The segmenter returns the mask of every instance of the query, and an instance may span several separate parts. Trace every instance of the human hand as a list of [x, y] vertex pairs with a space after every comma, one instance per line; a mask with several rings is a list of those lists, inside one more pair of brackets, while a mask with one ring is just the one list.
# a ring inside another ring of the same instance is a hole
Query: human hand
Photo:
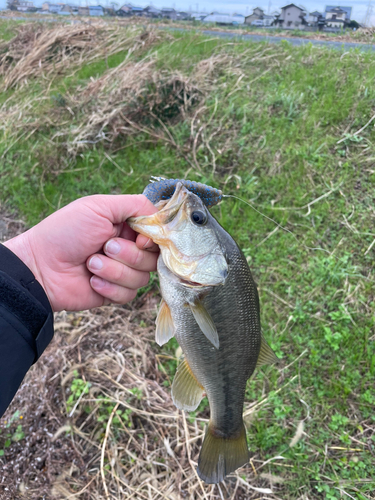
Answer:
[[79, 199], [54, 213], [29, 230], [5, 243], [30, 269], [45, 291], [54, 311], [67, 310], [84, 310], [113, 302], [123, 304], [136, 297], [137, 289], [147, 284], [149, 280], [149, 272], [156, 269], [157, 248], [152, 241], [143, 236], [136, 234], [125, 222], [130, 216], [149, 215], [158, 211], [144, 195], [95, 195]]

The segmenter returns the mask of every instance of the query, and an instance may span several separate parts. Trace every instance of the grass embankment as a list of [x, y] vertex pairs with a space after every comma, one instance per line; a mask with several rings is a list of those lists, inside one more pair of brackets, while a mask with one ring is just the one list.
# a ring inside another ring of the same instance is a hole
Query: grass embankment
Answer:
[[[60, 316], [60, 328], [69, 331], [68, 320], [73, 323], [72, 345], [57, 334], [60, 347], [70, 354], [58, 368], [61, 378], [52, 377], [55, 391], [45, 397], [45, 413], [55, 404], [58, 422], [68, 422], [72, 437], [59, 433], [59, 446], [80, 440], [85, 460], [59, 478], [59, 491], [79, 491], [91, 482], [81, 498], [103, 498], [107, 482], [114, 496], [134, 493], [136, 498], [177, 498], [184, 495], [193, 498], [260, 498], [251, 487], [274, 490], [268, 498], [372, 499], [375, 488], [375, 441], [374, 220], [375, 156], [371, 118], [374, 113], [375, 55], [353, 51], [344, 54], [311, 46], [271, 45], [209, 39], [195, 33], [142, 32], [138, 29], [89, 28], [83, 33], [78, 30], [63, 42], [58, 40], [36, 58], [22, 54], [22, 40], [40, 27], [26, 28], [13, 44], [0, 46], [2, 67], [0, 106], [2, 203], [17, 210], [31, 224], [79, 196], [94, 193], [140, 193], [152, 175], [184, 177], [208, 183], [250, 202], [255, 208], [282, 225], [287, 232], [239, 200], [227, 199], [212, 211], [245, 252], [259, 287], [264, 335], [282, 361], [279, 367], [266, 367], [249, 382], [245, 410], [252, 465], [240, 470], [235, 479], [218, 488], [199, 485], [191, 467], [197, 457], [202, 429], [208, 415], [206, 403], [187, 419], [175, 413], [166, 390], [156, 397], [157, 386], [169, 386], [176, 366], [175, 341], [160, 350], [152, 341], [156, 284], [142, 296], [152, 310], [150, 318], [125, 308], [106, 314]], [[120, 359], [121, 317], [127, 310], [126, 331], [141, 330], [140, 341], [128, 336], [129, 360]], [[104, 335], [117, 340], [108, 351], [118, 371], [102, 360], [103, 353], [87, 340], [93, 335], [96, 343]], [[51, 346], [45, 370], [58, 361]], [[6, 447], [3, 441], [0, 437], [6, 460], [18, 444]], [[9, 34], [9, 22], [0, 32]]]

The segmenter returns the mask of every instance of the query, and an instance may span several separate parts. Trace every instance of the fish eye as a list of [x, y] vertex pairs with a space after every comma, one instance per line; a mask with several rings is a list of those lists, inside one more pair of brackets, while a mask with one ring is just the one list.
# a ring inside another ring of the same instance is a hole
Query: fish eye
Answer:
[[206, 214], [201, 211], [193, 211], [191, 215], [191, 219], [195, 224], [199, 225], [203, 225], [207, 222], [207, 218]]

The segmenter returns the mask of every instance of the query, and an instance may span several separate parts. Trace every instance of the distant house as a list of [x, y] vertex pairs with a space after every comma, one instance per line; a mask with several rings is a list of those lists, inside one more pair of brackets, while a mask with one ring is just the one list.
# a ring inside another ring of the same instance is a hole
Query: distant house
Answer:
[[89, 7], [85, 6], [87, 7], [79, 7], [78, 14], [78, 15], [83, 16], [88, 16], [90, 15], [89, 8]]
[[143, 16], [151, 18], [157, 18], [161, 17], [161, 10], [156, 8], [153, 6], [149, 6], [143, 9]]
[[325, 18], [325, 23], [326, 27], [331, 28], [344, 28], [350, 21], [350, 16], [351, 12], [348, 13], [344, 8], [338, 7], [332, 7], [328, 11], [326, 7]]
[[63, 5], [58, 13], [61, 15], [71, 15], [73, 14], [73, 10], [72, 9], [69, 5], [65, 4], [66, 5]]
[[190, 18], [198, 21], [202, 21], [207, 15], [207, 13], [199, 12], [194, 12], [190, 13]]
[[130, 4], [125, 4], [115, 13], [118, 15], [122, 16], [133, 15], [131, 14], [132, 10], [132, 5]]
[[177, 13], [177, 11], [173, 8], [162, 8], [161, 11], [161, 15], [163, 18], [167, 18], [172, 20], [176, 20], [178, 16]]
[[46, 2], [42, 4], [42, 11], [45, 12], [55, 13], [59, 13], [62, 8], [65, 5], [61, 3], [52, 3]]
[[213, 13], [207, 16], [203, 19], [203, 22], [208, 23], [208, 22], [217, 24], [218, 25], [241, 25], [245, 23], [245, 17], [242, 15], [237, 14], [233, 15], [230, 15]]
[[58, 13], [61, 15], [73, 15], [78, 14], [79, 8], [79, 6], [78, 5], [68, 4], [64, 4], [66, 5], [62, 5], [60, 10]]
[[36, 10], [32, 1], [18, 0], [16, 4], [17, 10], [18, 11], [24, 12], [32, 10]]
[[94, 5], [96, 6], [88, 6], [90, 16], [102, 16], [104, 15], [104, 11], [102, 6], [98, 5]]
[[289, 29], [304, 29], [308, 22], [305, 19], [305, 15], [306, 13], [304, 9], [294, 4], [290, 4], [281, 8], [281, 13], [277, 21], [277, 22], [281, 27]]
[[253, 21], [259, 20], [263, 20], [264, 14], [264, 12], [262, 8], [256, 7], [255, 9], [254, 7], [252, 14], [249, 15], [245, 17], [245, 24], [251, 25]]
[[177, 14], [177, 20], [186, 20], [190, 19], [190, 14], [188, 12], [182, 11], [178, 11]]
[[317, 11], [313, 11], [315, 12], [310, 13], [307, 20], [308, 22], [311, 26], [315, 26], [317, 23], [319, 19], [323, 17], [323, 14]]
[[333, 20], [340, 20], [345, 21], [346, 19], [346, 12], [339, 7], [336, 7], [326, 12], [326, 17], [325, 15], [326, 21]]
[[348, 22], [350, 21], [351, 17], [351, 15], [352, 7], [334, 6], [326, 6], [324, 14], [325, 19], [327, 20], [331, 18], [336, 14], [336, 16], [337, 16], [338, 11], [336, 10], [343, 11], [345, 12], [345, 18], [342, 17], [342, 12], [341, 12], [340, 17], [337, 17], [336, 18], [342, 19]]
[[143, 7], [136, 6], [132, 6], [132, 8], [130, 14], [130, 15], [135, 16], [142, 16], [144, 11]]
[[272, 25], [274, 20], [274, 16], [270, 15], [264, 15], [263, 18], [263, 24], [266, 28], [267, 27]]

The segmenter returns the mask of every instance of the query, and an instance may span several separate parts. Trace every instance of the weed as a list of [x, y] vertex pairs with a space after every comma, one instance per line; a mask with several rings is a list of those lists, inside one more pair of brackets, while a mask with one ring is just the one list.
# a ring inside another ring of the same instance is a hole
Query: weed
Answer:
[[74, 377], [71, 384], [70, 389], [70, 394], [66, 402], [67, 413], [70, 413], [75, 406], [77, 402], [79, 402], [83, 395], [88, 393], [92, 383], [87, 382], [82, 379], [78, 377], [78, 371], [74, 369]]
[[4, 456], [6, 449], [10, 447], [13, 442], [18, 442], [24, 439], [25, 435], [22, 424], [18, 422], [24, 418], [17, 409], [10, 418], [9, 420], [4, 422], [5, 426], [4, 428], [0, 429], [0, 457]]

